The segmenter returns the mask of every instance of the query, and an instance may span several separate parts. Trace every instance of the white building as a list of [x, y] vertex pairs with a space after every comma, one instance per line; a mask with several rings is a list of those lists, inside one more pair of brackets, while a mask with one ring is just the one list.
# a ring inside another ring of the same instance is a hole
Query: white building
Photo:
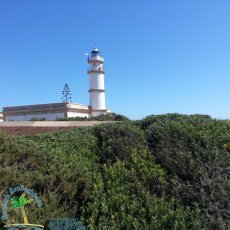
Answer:
[[4, 107], [3, 110], [4, 117], [4, 121], [28, 121], [36, 119], [55, 120], [58, 118], [77, 117], [89, 117], [90, 115], [90, 110], [89, 106], [82, 105], [80, 104], [68, 103], [62, 102], [64, 103], [52, 103], [46, 104], [28, 105], [22, 106]]
[[0, 113], [0, 122], [3, 122], [3, 115], [4, 114]]
[[[7, 107], [3, 107], [3, 115], [4, 121], [26, 121], [38, 119], [52, 120], [56, 120], [58, 118], [81, 117], [85, 117], [96, 116], [110, 112], [106, 109], [105, 100], [104, 74], [104, 69], [103, 65], [104, 63], [104, 58], [100, 55], [100, 51], [95, 47], [91, 52], [92, 53], [88, 56], [88, 60], [89, 68], [88, 66], [89, 86], [89, 106], [80, 104], [66, 102], [62, 103], [54, 103], [42, 104], [28, 105]], [[1, 122], [1, 115], [0, 120]]]

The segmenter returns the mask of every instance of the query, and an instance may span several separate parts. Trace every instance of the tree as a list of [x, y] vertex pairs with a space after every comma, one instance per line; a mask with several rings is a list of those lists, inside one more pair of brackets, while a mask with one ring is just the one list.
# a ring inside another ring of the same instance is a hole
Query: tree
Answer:
[[69, 102], [70, 101], [71, 103], [72, 96], [71, 98], [72, 95], [69, 87], [68, 84], [65, 84], [62, 92], [62, 98], [63, 102]]

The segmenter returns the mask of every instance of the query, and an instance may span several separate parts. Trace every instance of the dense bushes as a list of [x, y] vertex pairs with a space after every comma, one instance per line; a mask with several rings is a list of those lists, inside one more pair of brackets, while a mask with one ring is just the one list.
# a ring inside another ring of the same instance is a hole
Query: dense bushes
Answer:
[[[0, 153], [0, 163], [3, 167], [0, 168], [1, 190], [3, 193], [11, 186], [22, 184], [38, 192], [45, 206], [39, 212], [39, 217], [33, 205], [30, 210], [29, 220], [33, 223], [44, 223], [48, 218], [61, 217], [67, 217], [80, 216], [83, 208], [91, 192], [93, 184], [93, 177], [98, 167], [95, 167], [96, 157], [92, 150], [95, 143], [95, 137], [86, 130], [76, 130], [64, 133], [48, 134], [39, 137], [18, 139], [9, 141], [6, 146], [14, 146], [14, 152], [2, 150]], [[21, 222], [18, 216], [12, 220]], [[13, 216], [11, 210], [10, 216]]]
[[184, 205], [190, 205], [197, 201], [202, 209], [206, 216], [206, 225], [213, 229], [228, 229], [230, 226], [230, 195], [229, 191], [230, 185], [228, 178], [230, 177], [229, 151], [230, 141], [229, 137], [230, 133], [230, 123], [227, 121], [219, 121], [212, 119], [208, 116], [195, 115], [191, 116], [185, 116], [177, 114], [170, 114], [162, 116], [149, 116], [138, 124], [145, 131], [149, 146], [152, 153], [160, 164], [168, 171], [170, 189], [166, 191], [169, 196], [173, 195]]
[[[48, 218], [57, 217], [76, 217], [82, 219], [92, 229], [229, 229], [230, 201], [230, 167], [229, 163], [230, 139], [230, 121], [215, 120], [208, 116], [195, 115], [189, 116], [174, 114], [167, 114], [158, 116], [150, 116], [140, 121], [132, 122], [128, 121], [102, 125], [91, 128], [86, 128], [12, 139], [2, 134], [0, 136], [0, 178], [1, 196], [11, 186], [22, 184], [31, 188], [38, 192], [45, 206], [38, 212], [34, 204], [26, 208], [31, 212], [28, 216], [31, 223], [44, 223]], [[14, 211], [10, 210], [9, 214], [12, 222], [20, 221], [20, 215], [16, 213], [12, 219]]]
[[146, 149], [146, 143], [145, 138], [142, 131], [128, 122], [125, 123], [119, 123], [114, 125], [108, 124], [101, 125], [94, 128], [94, 132], [97, 139], [97, 155], [100, 157], [101, 163], [110, 162], [114, 162], [118, 160], [123, 160], [127, 162], [131, 161], [131, 154], [132, 150], [140, 151]]
[[[147, 229], [152, 230], [165, 229], [201, 229], [202, 225], [200, 221], [201, 218], [199, 209], [180, 206], [175, 200], [165, 200], [163, 196], [158, 196], [151, 194], [144, 181], [142, 181], [140, 177], [150, 176], [159, 180], [164, 180], [162, 169], [153, 162], [146, 162], [142, 160], [142, 167], [141, 166], [136, 165], [130, 168], [126, 164], [119, 161], [109, 167], [103, 167], [103, 176], [99, 178], [97, 182], [87, 209], [88, 213], [84, 216], [88, 221], [90, 229]], [[151, 172], [148, 172], [142, 168], [147, 165], [151, 167]], [[138, 161], [141, 160], [137, 156]]]

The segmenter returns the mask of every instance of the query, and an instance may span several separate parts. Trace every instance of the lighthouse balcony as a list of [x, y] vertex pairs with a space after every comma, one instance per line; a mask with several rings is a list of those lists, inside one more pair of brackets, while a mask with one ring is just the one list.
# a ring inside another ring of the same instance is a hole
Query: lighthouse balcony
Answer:
[[100, 63], [100, 64], [104, 63], [104, 58], [100, 56], [92, 56], [89, 60], [89, 64], [92, 64], [96, 62], [96, 63]]
[[94, 68], [90, 67], [88, 69], [88, 74], [93, 73], [99, 73], [104, 74], [105, 72], [103, 67]]

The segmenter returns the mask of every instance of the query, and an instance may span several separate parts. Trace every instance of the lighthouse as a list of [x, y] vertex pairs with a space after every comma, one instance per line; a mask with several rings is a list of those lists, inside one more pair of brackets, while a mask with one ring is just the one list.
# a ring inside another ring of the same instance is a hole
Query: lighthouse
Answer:
[[105, 114], [107, 110], [106, 108], [105, 101], [105, 96], [104, 75], [104, 68], [103, 66], [104, 62], [104, 58], [100, 55], [100, 51], [95, 47], [91, 52], [91, 53], [88, 58], [88, 62], [89, 66], [88, 68], [89, 84], [89, 101], [91, 112], [91, 116], [97, 116], [103, 114]]
[[85, 53], [88, 57], [88, 66], [89, 88], [89, 105], [87, 105], [64, 101], [66, 102], [62, 102], [43, 104], [38, 104], [4, 107], [2, 114], [0, 111], [0, 122], [5, 121], [28, 121], [40, 119], [45, 120], [55, 120], [58, 118], [66, 118], [83, 117], [100, 116], [98, 115], [113, 113], [106, 108], [105, 101], [104, 70], [103, 63], [104, 65], [104, 59], [101, 55], [99, 50], [95, 46], [90, 54]]

